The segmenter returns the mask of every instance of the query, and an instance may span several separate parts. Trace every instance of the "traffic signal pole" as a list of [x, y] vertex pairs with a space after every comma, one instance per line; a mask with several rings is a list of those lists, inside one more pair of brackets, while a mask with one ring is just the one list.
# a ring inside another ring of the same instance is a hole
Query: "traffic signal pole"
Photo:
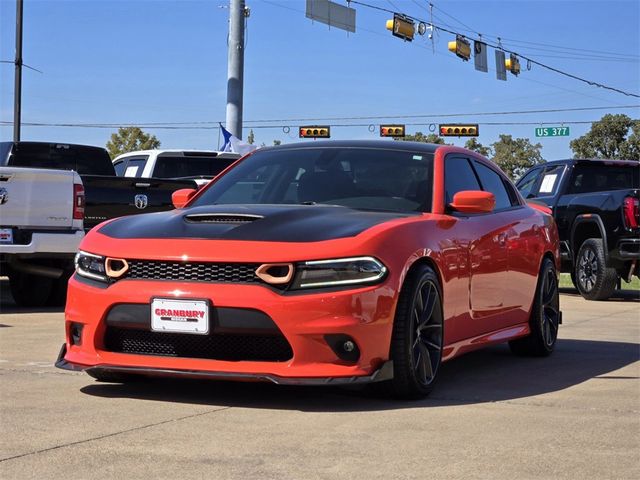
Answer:
[[20, 141], [21, 113], [21, 97], [22, 75], [22, 66], [23, 62], [22, 55], [22, 40], [23, 10], [23, 0], [17, 0], [16, 7], [16, 34], [15, 57], [15, 72], [14, 95], [14, 123], [13, 138], [14, 142]]
[[242, 139], [243, 105], [243, 81], [244, 59], [244, 33], [245, 9], [245, 0], [230, 0], [229, 11], [228, 66], [227, 103], [226, 110], [226, 126], [227, 130], [237, 137]]

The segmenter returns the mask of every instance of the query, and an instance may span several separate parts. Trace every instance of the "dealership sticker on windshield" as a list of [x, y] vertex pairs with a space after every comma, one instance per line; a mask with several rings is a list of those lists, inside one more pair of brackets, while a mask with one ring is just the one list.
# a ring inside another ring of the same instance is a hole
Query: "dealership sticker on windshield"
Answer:
[[209, 334], [209, 305], [207, 301], [195, 300], [187, 300], [161, 299], [157, 298], [152, 300], [151, 307], [151, 327], [153, 331], [159, 332], [176, 333], [205, 334]]

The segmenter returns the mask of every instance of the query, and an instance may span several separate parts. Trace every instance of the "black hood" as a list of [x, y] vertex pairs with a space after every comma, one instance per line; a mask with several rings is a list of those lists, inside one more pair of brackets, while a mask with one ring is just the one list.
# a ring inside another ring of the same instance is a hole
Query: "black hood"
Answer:
[[158, 213], [129, 216], [118, 219], [100, 228], [99, 232], [110, 237], [124, 239], [149, 238], [182, 239], [210, 239], [285, 242], [314, 242], [348, 237], [352, 237], [378, 224], [394, 219], [408, 217], [419, 214], [411, 214], [391, 212], [364, 211], [337, 206], [315, 205], [212, 205]]

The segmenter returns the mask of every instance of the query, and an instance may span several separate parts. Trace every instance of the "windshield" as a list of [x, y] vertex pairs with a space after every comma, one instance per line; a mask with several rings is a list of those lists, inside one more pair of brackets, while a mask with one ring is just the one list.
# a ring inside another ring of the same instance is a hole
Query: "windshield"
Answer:
[[24, 142], [16, 144], [8, 160], [8, 165], [13, 166], [36, 168], [47, 168], [65, 170], [74, 170], [80, 174], [104, 175], [113, 176], [115, 172], [107, 151], [101, 148], [88, 146]]
[[235, 158], [200, 157], [178, 156], [168, 156], [164, 155], [157, 158], [153, 176], [159, 178], [177, 178], [207, 176], [212, 177], [217, 175], [228, 166], [238, 159]]
[[430, 211], [432, 194], [432, 174], [433, 154], [421, 152], [386, 149], [358, 148], [330, 148], [332, 147], [260, 151], [250, 156], [217, 180], [194, 202], [194, 206], [221, 204], [329, 204], [361, 209], [407, 212], [420, 211]]

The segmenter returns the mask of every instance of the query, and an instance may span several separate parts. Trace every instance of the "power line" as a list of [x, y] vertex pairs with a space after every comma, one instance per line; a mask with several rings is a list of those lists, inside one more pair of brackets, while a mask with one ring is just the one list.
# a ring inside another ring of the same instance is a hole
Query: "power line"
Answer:
[[[553, 72], [584, 83], [593, 86], [609, 90], [628, 96], [640, 98], [640, 95], [629, 92], [594, 81], [586, 79], [551, 66], [514, 51], [505, 48], [499, 44], [492, 44], [481, 38], [477, 39], [493, 48], [504, 51], [507, 53], [513, 54], [528, 61], [530, 64], [534, 64]], [[413, 16], [405, 14], [401, 12], [397, 12], [381, 7], [368, 4], [358, 0], [350, 0], [350, 3], [356, 4], [364, 7], [382, 11], [393, 14], [397, 13], [401, 13], [407, 17], [419, 22], [432, 25], [434, 29], [443, 31], [453, 35], [463, 35], [460, 32], [440, 26]]]

